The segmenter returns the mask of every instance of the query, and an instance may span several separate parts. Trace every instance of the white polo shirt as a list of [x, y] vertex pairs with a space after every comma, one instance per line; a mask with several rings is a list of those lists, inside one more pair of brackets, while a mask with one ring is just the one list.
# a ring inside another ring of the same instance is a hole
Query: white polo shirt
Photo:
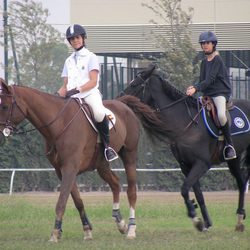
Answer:
[[[81, 50], [73, 52], [66, 60], [64, 64], [64, 67], [62, 72], [61, 77], [68, 77], [67, 91], [75, 88], [79, 89], [82, 86], [89, 81], [89, 72], [92, 70], [98, 70], [99, 72], [99, 64], [97, 56], [84, 47]], [[99, 92], [98, 88], [99, 86], [99, 77], [98, 75], [97, 85], [92, 89], [88, 91], [76, 94], [73, 97], [83, 98], [87, 96], [93, 92]]]

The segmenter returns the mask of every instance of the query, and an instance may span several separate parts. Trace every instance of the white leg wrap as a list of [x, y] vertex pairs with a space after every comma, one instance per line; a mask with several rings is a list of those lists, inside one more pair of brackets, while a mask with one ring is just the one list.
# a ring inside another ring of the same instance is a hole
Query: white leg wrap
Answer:
[[131, 207], [130, 208], [130, 214], [129, 218], [135, 218], [135, 209]]
[[119, 203], [113, 203], [113, 210], [117, 210], [121, 207], [119, 207]]

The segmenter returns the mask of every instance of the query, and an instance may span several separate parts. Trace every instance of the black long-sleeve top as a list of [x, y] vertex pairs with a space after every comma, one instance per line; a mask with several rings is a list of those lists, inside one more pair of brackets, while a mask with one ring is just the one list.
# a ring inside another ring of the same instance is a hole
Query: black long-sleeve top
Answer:
[[216, 55], [213, 59], [214, 60], [208, 61], [206, 58], [202, 60], [201, 64], [200, 75], [199, 83], [195, 84], [195, 87], [197, 91], [202, 92], [204, 96], [216, 97], [217, 96], [225, 96], [227, 102], [230, 97], [231, 93], [231, 87], [228, 74], [227, 69], [220, 56]]

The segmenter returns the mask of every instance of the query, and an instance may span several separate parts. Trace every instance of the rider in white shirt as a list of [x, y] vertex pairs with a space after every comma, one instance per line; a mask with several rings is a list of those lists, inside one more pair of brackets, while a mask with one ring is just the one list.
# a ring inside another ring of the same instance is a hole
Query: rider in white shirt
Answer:
[[106, 116], [106, 111], [102, 101], [102, 96], [98, 88], [99, 86], [99, 64], [97, 56], [92, 52], [89, 51], [85, 46], [85, 39], [87, 38], [85, 29], [81, 25], [75, 24], [69, 27], [66, 32], [66, 37], [68, 41], [74, 50], [74, 52], [66, 59], [63, 70], [61, 75], [63, 78], [63, 83], [62, 87], [58, 90], [58, 94], [63, 97], [72, 97], [83, 98], [87, 104], [91, 107], [94, 117], [96, 121], [96, 126], [99, 132], [105, 149], [104, 151], [104, 155], [107, 161], [112, 161], [118, 158], [117, 154], [109, 145], [109, 124], [108, 120]]

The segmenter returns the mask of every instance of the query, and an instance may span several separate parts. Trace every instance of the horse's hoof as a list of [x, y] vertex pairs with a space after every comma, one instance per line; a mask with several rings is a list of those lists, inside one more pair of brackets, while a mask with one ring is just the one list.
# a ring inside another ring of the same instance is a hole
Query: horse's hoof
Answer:
[[209, 232], [211, 227], [204, 227], [202, 231], [205, 232]]
[[204, 228], [204, 223], [201, 218], [195, 217], [193, 219], [192, 217], [193, 224], [196, 229], [201, 232], [203, 232], [205, 227]]
[[128, 227], [124, 220], [119, 221], [121, 222], [117, 222], [117, 227], [120, 233], [123, 234], [124, 234], [128, 231]]
[[135, 233], [136, 229], [136, 225], [129, 225], [127, 235], [127, 239], [135, 239], [136, 237], [136, 231]]
[[244, 232], [245, 228], [244, 224], [238, 224], [237, 226], [236, 224], [235, 231], [240, 232]]
[[89, 226], [85, 226], [84, 229], [84, 240], [93, 240], [92, 231]]
[[61, 231], [56, 229], [54, 229], [51, 234], [51, 236], [49, 240], [49, 242], [52, 242], [57, 243], [58, 241], [61, 237]]

